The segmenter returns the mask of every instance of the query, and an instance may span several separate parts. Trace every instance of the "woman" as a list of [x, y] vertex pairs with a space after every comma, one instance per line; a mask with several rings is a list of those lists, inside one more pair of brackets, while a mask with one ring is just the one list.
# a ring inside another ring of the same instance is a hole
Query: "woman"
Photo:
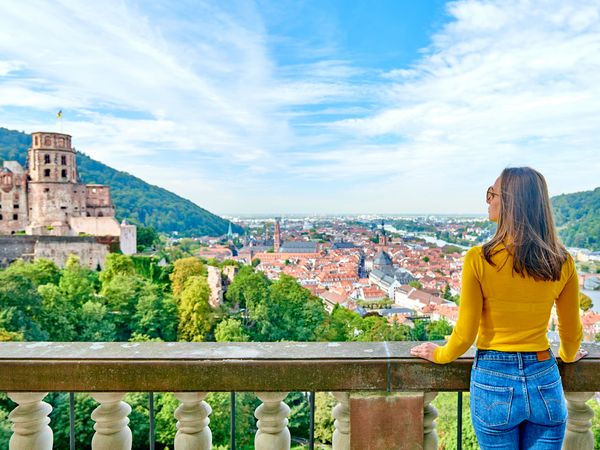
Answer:
[[474, 429], [481, 449], [560, 449], [565, 432], [567, 411], [559, 372], [546, 335], [552, 307], [556, 305], [560, 342], [559, 357], [566, 363], [576, 362], [588, 353], [578, 348], [583, 334], [579, 313], [578, 279], [573, 260], [556, 236], [546, 182], [540, 173], [528, 167], [505, 169], [486, 194], [489, 218], [498, 224], [495, 236], [486, 244], [470, 249], [465, 256], [462, 278], [461, 300], [458, 321], [446, 345], [440, 347], [432, 343], [425, 343], [411, 349], [411, 354], [439, 364], [450, 363], [469, 349], [477, 335], [477, 349], [471, 374], [470, 403]]

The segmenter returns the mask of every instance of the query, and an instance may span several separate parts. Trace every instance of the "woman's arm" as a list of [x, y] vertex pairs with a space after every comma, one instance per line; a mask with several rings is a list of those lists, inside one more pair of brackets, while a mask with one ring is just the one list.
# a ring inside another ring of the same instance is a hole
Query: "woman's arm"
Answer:
[[559, 356], [563, 362], [573, 362], [579, 359], [577, 354], [582, 337], [582, 328], [580, 316], [579, 299], [579, 285], [577, 273], [573, 260], [569, 256], [568, 268], [570, 271], [569, 276], [563, 289], [556, 300], [556, 310], [558, 318], [558, 329], [560, 340]]
[[463, 266], [459, 313], [457, 323], [446, 345], [439, 347], [431, 343], [425, 343], [411, 349], [411, 354], [441, 364], [449, 363], [457, 358], [467, 351], [473, 343], [477, 335], [482, 311], [483, 297], [479, 277], [481, 265], [480, 249], [473, 248], [467, 252]]

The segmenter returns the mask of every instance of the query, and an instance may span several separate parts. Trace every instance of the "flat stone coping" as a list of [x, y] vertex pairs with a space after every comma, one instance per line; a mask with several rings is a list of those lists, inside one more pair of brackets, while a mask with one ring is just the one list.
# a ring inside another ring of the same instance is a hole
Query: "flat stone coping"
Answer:
[[[398, 341], [394, 342], [299, 342], [248, 343], [126, 342], [14, 342], [0, 343], [0, 391], [156, 391], [377, 391], [453, 391], [468, 390], [474, 348], [449, 365], [438, 365], [411, 356], [409, 351], [417, 342]], [[600, 344], [584, 344], [590, 355], [576, 364], [560, 364], [565, 391], [600, 391], [600, 379], [596, 375], [600, 367]]]

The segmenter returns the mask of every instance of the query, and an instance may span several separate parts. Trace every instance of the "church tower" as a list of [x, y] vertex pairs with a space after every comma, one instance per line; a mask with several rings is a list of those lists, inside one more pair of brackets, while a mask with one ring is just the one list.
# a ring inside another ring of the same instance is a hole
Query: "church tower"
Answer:
[[280, 251], [281, 239], [280, 224], [279, 219], [276, 219], [275, 225], [274, 236], [274, 252], [277, 253]]
[[32, 136], [32, 147], [28, 150], [27, 161], [30, 180], [28, 197], [29, 211], [29, 234], [56, 234], [60, 235], [69, 234], [70, 228], [68, 222], [69, 217], [77, 217], [84, 215], [86, 207], [86, 193], [85, 186], [78, 184], [75, 150], [71, 147], [71, 136], [66, 134], [45, 132], [34, 132]]

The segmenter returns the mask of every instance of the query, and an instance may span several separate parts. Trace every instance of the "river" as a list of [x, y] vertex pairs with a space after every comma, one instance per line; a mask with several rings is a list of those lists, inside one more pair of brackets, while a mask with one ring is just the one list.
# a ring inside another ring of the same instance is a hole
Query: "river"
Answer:
[[600, 313], [600, 290], [590, 291], [592, 290], [585, 290], [583, 288], [581, 292], [589, 296], [592, 300], [594, 306], [593, 306], [592, 310], [598, 313]]

